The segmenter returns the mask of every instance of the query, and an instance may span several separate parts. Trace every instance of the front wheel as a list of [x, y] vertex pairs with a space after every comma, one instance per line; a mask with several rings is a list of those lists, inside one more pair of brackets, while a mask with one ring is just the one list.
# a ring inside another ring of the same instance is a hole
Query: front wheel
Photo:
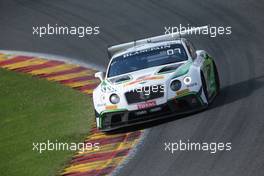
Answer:
[[96, 110], [95, 108], [94, 110], [95, 118], [99, 117], [99, 114]]
[[201, 72], [201, 79], [203, 91], [207, 102], [210, 102], [207, 100], [209, 100], [207, 88], [207, 84], [205, 80], [205, 78], [203, 72]]
[[216, 90], [216, 94], [218, 94], [220, 90], [220, 81], [218, 71], [215, 63], [213, 60], [213, 66], [214, 74], [215, 82]]

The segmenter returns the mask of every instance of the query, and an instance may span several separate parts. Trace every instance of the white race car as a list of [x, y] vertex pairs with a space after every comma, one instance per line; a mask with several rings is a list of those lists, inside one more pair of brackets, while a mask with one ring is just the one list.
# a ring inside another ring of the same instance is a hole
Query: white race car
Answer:
[[193, 112], [207, 107], [219, 92], [220, 86], [217, 69], [214, 61], [210, 55], [205, 51], [201, 50], [195, 50], [194, 46], [188, 40], [183, 38], [178, 35], [172, 36], [164, 35], [109, 47], [108, 51], [111, 59], [106, 72], [107, 73], [99, 72], [94, 75], [102, 81], [93, 92], [93, 100], [97, 127], [103, 131], [110, 131], [122, 127], [173, 116], [180, 114]]

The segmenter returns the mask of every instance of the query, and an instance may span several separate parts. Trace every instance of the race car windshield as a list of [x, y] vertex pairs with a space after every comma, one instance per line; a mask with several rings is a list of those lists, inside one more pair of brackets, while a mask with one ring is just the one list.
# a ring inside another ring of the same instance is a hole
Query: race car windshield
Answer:
[[119, 75], [148, 68], [173, 63], [175, 63], [187, 60], [188, 58], [187, 54], [186, 54], [185, 50], [181, 44], [172, 44], [174, 45], [158, 46], [160, 47], [151, 48], [144, 50], [128, 53], [113, 59], [109, 67], [108, 73], [108, 77], [118, 76]]

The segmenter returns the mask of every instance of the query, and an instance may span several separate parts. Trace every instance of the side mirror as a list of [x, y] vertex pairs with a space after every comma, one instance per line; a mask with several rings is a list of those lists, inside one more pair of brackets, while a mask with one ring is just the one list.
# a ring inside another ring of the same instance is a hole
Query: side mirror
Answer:
[[104, 73], [102, 72], [98, 72], [96, 73], [95, 73], [94, 77], [95, 75], [95, 77], [100, 79], [100, 81], [103, 81], [104, 79]]
[[202, 57], [205, 58], [206, 57], [206, 53], [205, 52], [201, 50], [197, 50], [196, 53], [197, 55]]

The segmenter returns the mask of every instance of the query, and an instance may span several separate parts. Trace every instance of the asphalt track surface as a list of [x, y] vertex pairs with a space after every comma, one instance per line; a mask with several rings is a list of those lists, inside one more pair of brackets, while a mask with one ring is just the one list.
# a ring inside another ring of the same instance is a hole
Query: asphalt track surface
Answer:
[[[211, 176], [223, 175], [228, 176], [260, 176], [264, 175], [264, 102], [264, 52], [263, 32], [264, 24], [264, 1], [242, 0], [229, 1], [225, 0], [218, 1], [212, 0], [195, 1], [177, 0], [166, 0], [162, 1], [156, 0], [142, 1], [126, 0], [77, 0], [73, 1], [67, 0], [42, 1], [32, 0], [1, 0], [0, 5], [0, 49], [31, 51], [54, 54], [76, 58], [102, 65], [106, 65], [108, 61], [105, 48], [109, 45], [160, 34], [164, 32], [163, 26], [176, 26], [180, 24], [198, 26], [209, 24], [216, 25], [232, 26], [232, 35], [214, 38], [199, 36], [191, 37], [197, 48], [205, 49], [215, 57], [219, 72], [222, 85], [221, 93], [210, 109], [184, 118], [171, 120], [151, 125], [148, 129], [149, 133], [142, 146], [132, 160], [120, 171], [119, 175], [133, 176], [148, 175]], [[41, 38], [32, 35], [32, 25], [44, 25], [48, 23], [66, 25], [97, 25], [101, 27], [101, 34], [96, 37], [83, 38], [64, 36], [56, 36]], [[232, 142], [232, 150], [228, 152], [219, 152], [215, 154], [195, 151], [190, 152], [180, 151], [173, 154], [164, 151], [164, 142], [175, 142], [188, 139], [194, 142], [200, 141], [207, 142]]]

